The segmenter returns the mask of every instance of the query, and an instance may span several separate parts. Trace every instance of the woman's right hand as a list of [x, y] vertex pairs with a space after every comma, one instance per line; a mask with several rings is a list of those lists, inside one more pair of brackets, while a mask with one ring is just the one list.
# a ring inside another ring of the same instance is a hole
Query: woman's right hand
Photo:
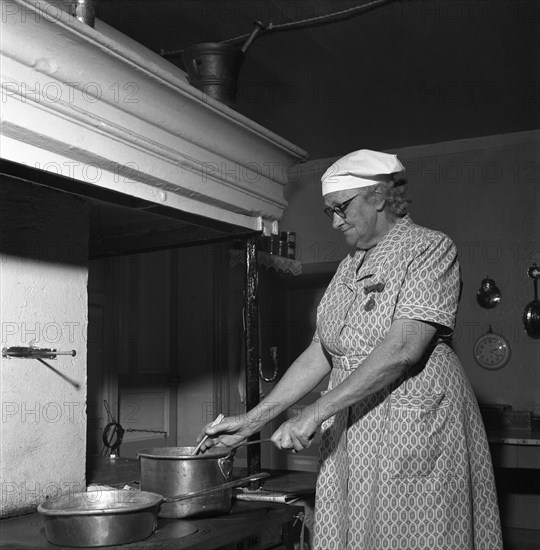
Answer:
[[201, 447], [201, 453], [214, 446], [227, 446], [229, 447], [237, 445], [245, 440], [250, 436], [257, 431], [257, 430], [245, 415], [230, 417], [225, 417], [219, 424], [213, 425], [210, 423], [205, 426], [202, 432], [197, 439], [198, 443], [205, 435], [209, 436]]

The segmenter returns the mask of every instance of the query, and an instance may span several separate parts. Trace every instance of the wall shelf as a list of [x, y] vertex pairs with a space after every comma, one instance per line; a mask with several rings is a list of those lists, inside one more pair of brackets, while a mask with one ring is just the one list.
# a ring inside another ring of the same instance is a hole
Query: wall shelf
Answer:
[[[257, 260], [258, 264], [268, 269], [273, 269], [277, 272], [292, 276], [299, 276], [302, 272], [302, 266], [301, 262], [280, 256], [267, 253], [268, 252], [257, 251]], [[229, 252], [229, 262], [232, 268], [245, 263], [245, 255], [243, 250], [231, 249]]]

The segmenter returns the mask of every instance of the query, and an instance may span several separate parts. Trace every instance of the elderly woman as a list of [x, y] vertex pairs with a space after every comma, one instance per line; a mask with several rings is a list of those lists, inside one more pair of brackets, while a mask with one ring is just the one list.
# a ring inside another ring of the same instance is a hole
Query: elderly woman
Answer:
[[473, 391], [448, 341], [454, 327], [460, 289], [460, 274], [455, 245], [445, 234], [415, 225], [406, 213], [404, 169], [395, 155], [360, 149], [338, 160], [323, 174], [322, 189], [327, 213], [353, 250], [340, 264], [318, 308], [316, 333], [309, 347], [296, 359], [273, 390], [258, 406], [240, 417], [226, 418], [220, 425], [204, 428], [210, 438], [207, 444], [233, 445], [260, 430], [263, 425], [301, 399], [330, 373], [329, 390], [297, 416], [283, 423], [271, 437], [277, 447], [297, 451], [308, 448], [315, 433], [321, 429], [320, 465], [316, 493], [314, 545], [315, 550], [375, 550], [379, 549], [494, 550], [502, 548], [496, 494], [487, 440]]

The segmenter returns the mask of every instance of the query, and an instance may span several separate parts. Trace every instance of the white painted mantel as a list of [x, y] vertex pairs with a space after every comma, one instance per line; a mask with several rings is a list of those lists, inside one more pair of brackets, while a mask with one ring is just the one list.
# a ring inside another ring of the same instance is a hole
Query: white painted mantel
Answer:
[[306, 152], [189, 85], [184, 72], [159, 56], [98, 20], [94, 28], [85, 25], [64, 11], [66, 2], [47, 2], [40, 0], [13, 0], [2, 3], [1, 71], [2, 95], [1, 157], [155, 203], [250, 229], [260, 230], [281, 217], [286, 204], [282, 190], [287, 181], [287, 167], [306, 160]]
[[[82, 490], [85, 486], [88, 303], [87, 292], [91, 205], [76, 190], [102, 190], [141, 200], [130, 202], [164, 212], [168, 206], [167, 217], [181, 219], [183, 212], [195, 215], [189, 219], [220, 221], [223, 227], [251, 231], [275, 229], [286, 205], [283, 192], [287, 179], [287, 168], [306, 159], [304, 151], [188, 85], [184, 72], [98, 20], [92, 29], [67, 14], [65, 1], [10, 0], [0, 2], [2, 27], [0, 37], [1, 101], [0, 156], [6, 169], [0, 170], [0, 323], [3, 347], [34, 346], [76, 352], [76, 356], [63, 355], [54, 360], [55, 371], [33, 359], [0, 357], [0, 398], [2, 414], [0, 425], [0, 518], [34, 511], [37, 504], [59, 493]], [[7, 169], [23, 164], [33, 169], [31, 183], [23, 180], [29, 169], [15, 173]], [[62, 192], [47, 188], [51, 179], [62, 182]], [[52, 172], [66, 178], [49, 178]]]

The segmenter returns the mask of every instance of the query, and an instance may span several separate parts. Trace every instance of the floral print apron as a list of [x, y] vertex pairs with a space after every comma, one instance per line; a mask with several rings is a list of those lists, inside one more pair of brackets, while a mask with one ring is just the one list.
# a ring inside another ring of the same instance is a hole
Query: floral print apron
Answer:
[[399, 220], [363, 263], [364, 252], [358, 251], [342, 261], [318, 307], [316, 338], [332, 356], [329, 390], [343, 382], [355, 368], [362, 368], [362, 361], [383, 339], [394, 319], [414, 319], [440, 325], [439, 338], [415, 367], [395, 383], [331, 417], [322, 426], [319, 471], [316, 496], [314, 550], [498, 550], [502, 548], [498, 508], [489, 448], [478, 406], [470, 384], [456, 356], [444, 339], [453, 331], [460, 289], [460, 275], [455, 246], [446, 235], [415, 225], [407, 215]]

